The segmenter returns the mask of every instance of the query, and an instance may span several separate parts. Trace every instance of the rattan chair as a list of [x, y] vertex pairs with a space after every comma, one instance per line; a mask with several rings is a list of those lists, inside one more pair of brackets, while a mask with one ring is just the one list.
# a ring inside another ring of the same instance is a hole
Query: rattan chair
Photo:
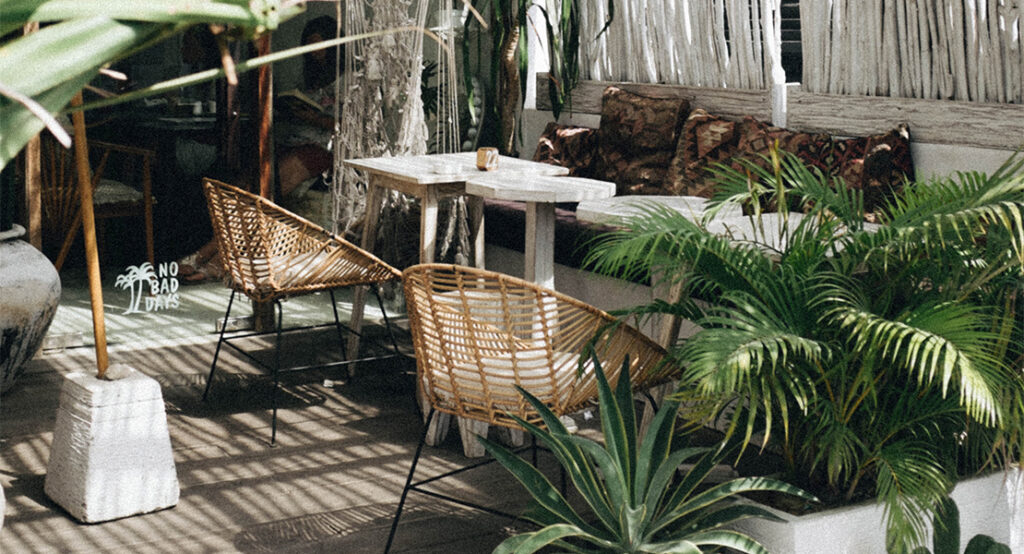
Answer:
[[[155, 267], [153, 214], [152, 169], [156, 159], [155, 150], [91, 140], [87, 144], [93, 166], [91, 183], [95, 217], [98, 222], [113, 218], [136, 217], [143, 219], [147, 260]], [[79, 183], [73, 152], [63, 147], [52, 137], [44, 133], [41, 137], [42, 167], [41, 167], [43, 226], [47, 246], [60, 244], [54, 262], [56, 269], [61, 268], [82, 225]]]
[[[593, 362], [587, 359], [582, 374], [578, 374], [580, 356], [587, 344], [594, 340], [594, 352], [613, 386], [628, 356], [631, 379], [637, 391], [667, 381], [676, 374], [672, 366], [664, 362], [665, 350], [634, 328], [585, 303], [521, 279], [486, 270], [439, 264], [422, 264], [408, 268], [402, 275], [417, 367], [417, 384], [430, 409], [426, 424], [439, 413], [515, 429], [521, 429], [510, 414], [542, 426], [540, 417], [516, 390], [517, 385], [540, 399], [559, 417], [581, 411], [598, 397]], [[415, 491], [501, 515], [506, 514], [420, 488], [421, 485], [482, 465], [479, 463], [414, 483], [413, 478], [426, 436], [426, 429], [416, 452], [396, 513], [386, 549], [390, 548], [408, 492]]]
[[[232, 290], [203, 397], [208, 396], [222, 345], [227, 344], [256, 363], [271, 371], [274, 381], [272, 404], [271, 445], [276, 441], [277, 397], [281, 372], [336, 366], [400, 355], [378, 289], [381, 284], [400, 280], [400, 272], [372, 254], [263, 198], [222, 182], [206, 179], [204, 185], [212, 225], [225, 275], [225, 282]], [[324, 291], [329, 292], [343, 357], [345, 348], [342, 331], [355, 332], [340, 323], [333, 289], [370, 284], [376, 294], [390, 340], [390, 353], [386, 356], [374, 356], [309, 366], [282, 368], [281, 363], [282, 333], [310, 328], [283, 329], [281, 299]], [[277, 341], [273, 365], [265, 364], [230, 341], [263, 333], [247, 333], [225, 337], [233, 302], [238, 292], [256, 302], [273, 304], [277, 314], [276, 329]]]

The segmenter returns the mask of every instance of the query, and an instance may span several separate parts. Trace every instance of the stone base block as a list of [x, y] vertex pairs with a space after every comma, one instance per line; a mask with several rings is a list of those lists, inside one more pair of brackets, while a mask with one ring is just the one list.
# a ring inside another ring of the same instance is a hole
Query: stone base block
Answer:
[[93, 374], [75, 373], [67, 375], [63, 384], [44, 489], [46, 494], [78, 520], [89, 523], [105, 521], [159, 510], [177, 505], [180, 491], [173, 459], [161, 389], [156, 380], [130, 369], [127, 377], [114, 381], [99, 380]]

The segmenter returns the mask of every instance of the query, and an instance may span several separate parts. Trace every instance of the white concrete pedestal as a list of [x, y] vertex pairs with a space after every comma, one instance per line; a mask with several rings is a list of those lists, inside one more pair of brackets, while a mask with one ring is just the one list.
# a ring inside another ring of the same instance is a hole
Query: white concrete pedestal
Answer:
[[63, 384], [44, 490], [49, 497], [82, 522], [95, 523], [150, 512], [174, 506], [179, 500], [179, 487], [174, 464], [161, 389], [155, 380], [132, 369], [127, 377], [114, 381], [99, 380], [95, 375], [77, 372], [67, 375]]

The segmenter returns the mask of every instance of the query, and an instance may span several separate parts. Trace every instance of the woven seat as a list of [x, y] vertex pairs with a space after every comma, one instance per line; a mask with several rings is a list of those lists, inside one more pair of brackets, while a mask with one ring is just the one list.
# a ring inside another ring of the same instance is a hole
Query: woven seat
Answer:
[[[276, 440], [276, 400], [280, 372], [312, 367], [282, 368], [280, 362], [281, 336], [283, 332], [281, 299], [323, 291], [329, 291], [339, 340], [343, 326], [338, 317], [333, 289], [370, 284], [376, 293], [380, 284], [400, 280], [401, 272], [366, 251], [266, 199], [221, 182], [206, 178], [204, 188], [226, 284], [232, 291], [203, 398], [208, 395], [222, 344], [228, 344], [258, 364], [271, 370], [274, 378], [271, 444]], [[251, 336], [258, 333], [251, 333], [225, 338], [226, 325], [236, 293], [240, 293], [257, 302], [274, 304], [277, 314], [277, 354], [274, 366], [270, 368], [229, 341]], [[377, 294], [378, 304], [383, 313], [391, 343], [392, 355], [399, 355], [382, 302]], [[370, 357], [315, 366], [350, 364], [382, 357]], [[341, 351], [344, 356], [345, 344], [341, 341]]]
[[[588, 345], [593, 344], [593, 350], [610, 383], [614, 386], [628, 357], [630, 377], [637, 391], [667, 382], [677, 374], [674, 367], [664, 362], [666, 351], [634, 328], [585, 303], [521, 279], [486, 270], [442, 264], [421, 264], [406, 269], [402, 276], [417, 366], [417, 384], [430, 409], [427, 423], [439, 413], [513, 429], [522, 429], [509, 414], [543, 426], [538, 413], [518, 394], [517, 385], [537, 397], [560, 417], [582, 410], [597, 399], [597, 385], [592, 358], [587, 357], [581, 371], [579, 362]], [[413, 478], [426, 436], [426, 429], [413, 461], [394, 520], [386, 551], [390, 547], [408, 491], [414, 491], [503, 515], [508, 515], [418, 487], [473, 467], [477, 464], [413, 483]]]

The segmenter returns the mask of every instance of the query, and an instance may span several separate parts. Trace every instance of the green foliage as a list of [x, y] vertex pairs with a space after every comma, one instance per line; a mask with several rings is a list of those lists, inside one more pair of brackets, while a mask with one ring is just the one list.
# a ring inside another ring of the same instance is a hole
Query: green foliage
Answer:
[[75, 0], [6, 0], [0, 3], [0, 36], [15, 32], [30, 21], [50, 24], [36, 33], [10, 40], [0, 46], [0, 169], [13, 158], [30, 138], [43, 129], [45, 123], [25, 105], [34, 101], [47, 113], [57, 113], [104, 67], [143, 48], [173, 35], [194, 24], [213, 24], [230, 25], [239, 34], [248, 36], [276, 28], [279, 23], [302, 10], [298, 6], [276, 0], [211, 0], [199, 3], [189, 0], [109, 0], [101, 2], [79, 2]]
[[[551, 450], [590, 509], [589, 518], [579, 513], [541, 472], [500, 445], [479, 436], [483, 446], [527, 488], [535, 502], [525, 517], [541, 526], [541, 530], [508, 538], [494, 553], [531, 553], [550, 545], [573, 552], [610, 552], [622, 553], [693, 552], [722, 547], [750, 553], [766, 552], [761, 545], [748, 536], [724, 528], [730, 523], [749, 518], [776, 518], [769, 512], [753, 504], [731, 502], [732, 497], [748, 491], [776, 491], [811, 499], [805, 492], [782, 482], [765, 478], [743, 478], [709, 486], [705, 481], [713, 467], [727, 455], [728, 448], [673, 448], [674, 425], [679, 406], [678, 400], [668, 400], [662, 405], [642, 440], [638, 442], [631, 383], [626, 362], [613, 392], [595, 356], [594, 361], [599, 390], [599, 407], [605, 445], [571, 434], [545, 404], [520, 388], [522, 394], [542, 416], [544, 428], [516, 418], [518, 422]], [[676, 468], [689, 460], [695, 460], [693, 468], [680, 478]]]
[[[549, 74], [548, 93], [556, 120], [571, 97], [571, 91], [577, 85], [579, 76], [579, 48], [581, 38], [579, 34], [580, 0], [551, 0], [537, 4], [532, 0], [473, 0], [469, 3], [478, 11], [487, 15], [487, 32], [491, 41], [487, 47], [491, 53], [489, 61], [487, 86], [492, 95], [496, 95], [500, 87], [499, 82], [509, 77], [501, 75], [502, 70], [498, 57], [511, 32], [518, 32], [518, 42], [515, 47], [515, 64], [521, 77], [526, 75], [528, 59], [527, 38], [529, 33], [546, 32], [549, 49]], [[480, 68], [471, 63], [474, 47], [468, 31], [462, 43], [464, 79], [468, 84]], [[536, 4], [544, 15], [544, 29], [531, 28], [526, 17], [527, 9]], [[501, 99], [487, 103], [490, 121], [498, 122], [501, 117]], [[474, 16], [468, 14], [465, 23], [467, 31], [479, 25]], [[520, 102], [525, 96], [527, 84], [525, 79], [517, 78], [520, 91]], [[471, 113], [478, 99], [474, 98], [475, 91], [469, 90], [467, 99]], [[482, 57], [484, 47], [478, 35], [475, 50], [478, 57]], [[614, 13], [614, 0], [607, 0], [610, 13]]]
[[801, 164], [796, 157], [775, 155], [737, 170], [723, 166], [715, 169], [720, 183], [712, 212], [728, 204], [744, 205], [756, 226], [762, 211], [780, 205], [801, 210], [773, 247], [731, 240], [708, 233], [705, 222], [692, 222], [676, 212], [652, 206], [640, 215], [623, 220], [623, 229], [605, 235], [594, 244], [588, 261], [600, 272], [684, 286], [683, 298], [678, 304], [660, 300], [632, 311], [646, 315], [666, 313], [683, 316], [700, 326], [699, 332], [669, 350], [684, 372], [684, 389], [706, 399], [703, 415], [728, 414], [728, 435], [778, 451], [786, 464], [786, 478], [834, 505], [876, 496], [886, 507], [888, 537], [893, 551], [908, 551], [922, 542], [928, 515], [961, 475], [1020, 456], [1024, 426], [1024, 378], [1021, 373], [1022, 320], [1018, 313], [1024, 263], [1024, 157], [1016, 154], [994, 175], [967, 173], [929, 182], [906, 183], [899, 197], [875, 216], [886, 225], [867, 226], [860, 193]]
[[[959, 510], [953, 498], [945, 497], [939, 502], [933, 520], [933, 551], [922, 546], [914, 549], [912, 554], [959, 554], [959, 547], [961, 538], [959, 520]], [[1003, 543], [999, 543], [989, 536], [978, 533], [970, 540], [964, 550], [964, 554], [1011, 554], [1009, 547]]]

